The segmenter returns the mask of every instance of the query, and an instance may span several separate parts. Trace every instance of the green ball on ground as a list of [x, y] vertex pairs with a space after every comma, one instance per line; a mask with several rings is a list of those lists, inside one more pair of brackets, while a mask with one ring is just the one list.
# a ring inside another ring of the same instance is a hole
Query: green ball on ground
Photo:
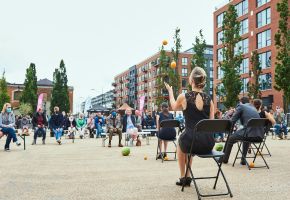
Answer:
[[122, 150], [122, 155], [124, 156], [128, 156], [130, 153], [130, 148], [128, 147], [124, 147]]
[[216, 144], [215, 146], [215, 150], [218, 151], [222, 151], [224, 147], [224, 145], [222, 144]]

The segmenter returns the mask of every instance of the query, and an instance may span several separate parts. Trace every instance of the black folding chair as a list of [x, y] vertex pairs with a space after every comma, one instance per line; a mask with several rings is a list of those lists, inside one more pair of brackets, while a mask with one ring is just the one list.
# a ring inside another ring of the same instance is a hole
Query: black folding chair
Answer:
[[[157, 133], [158, 143], [157, 148], [156, 161], [160, 155], [161, 157], [162, 163], [164, 160], [164, 154], [174, 154], [174, 162], [176, 159], [176, 149], [177, 151], [176, 137], [171, 140], [167, 140], [161, 139], [159, 137], [159, 132]], [[178, 120], [170, 119], [168, 120], [164, 120], [160, 122], [160, 128], [178, 128], [180, 132], [181, 131], [180, 122]], [[170, 142], [174, 142], [173, 143], [175, 147], [175, 151], [173, 152], [162, 152], [161, 150], [160, 141]]]
[[[267, 125], [268, 119], [264, 118], [253, 118], [249, 120], [245, 128], [243, 137], [245, 138], [239, 141], [238, 142], [238, 148], [233, 165], [231, 166], [234, 166], [237, 159], [243, 159], [246, 163], [247, 166], [250, 171], [251, 169], [252, 168], [268, 168], [269, 170], [269, 167], [266, 161], [262, 152], [262, 151], [266, 144], [265, 143], [266, 139], [265, 139], [267, 135], [267, 131], [268, 131], [266, 127]], [[247, 134], [249, 129], [252, 128], [260, 128], [263, 127], [264, 131], [264, 137], [263, 139], [259, 141], [255, 141], [247, 139]], [[253, 147], [252, 147], [254, 155], [255, 156], [244, 156], [242, 150], [242, 146], [243, 142], [249, 143], [249, 144], [255, 146]], [[247, 158], [253, 158], [253, 162], [254, 164], [258, 155], [262, 158], [265, 164], [266, 165], [260, 166], [250, 166], [247, 160]], [[239, 152], [242, 155], [240, 156], [239, 157]], [[267, 145], [266, 148], [268, 149]], [[270, 154], [269, 150], [268, 151]]]
[[[271, 127], [267, 126], [265, 128], [265, 134], [262, 142], [262, 146], [260, 151], [264, 156], [266, 155], [271, 157], [272, 155], [266, 143], [267, 137], [270, 130], [270, 128]], [[256, 148], [251, 146], [249, 147], [249, 151], [247, 152], [251, 153], [251, 149], [252, 150], [255, 156], [256, 152]], [[266, 149], [267, 153], [263, 153], [263, 150]]]
[[[198, 197], [199, 200], [203, 197], [207, 197], [220, 196], [230, 195], [230, 197], [234, 197], [231, 191], [225, 176], [224, 173], [221, 168], [222, 166], [222, 162], [219, 162], [225, 154], [223, 152], [213, 151], [211, 153], [207, 154], [196, 154], [192, 153], [192, 149], [194, 145], [194, 140], [191, 145], [190, 153], [187, 154], [187, 160], [186, 175], [190, 170], [191, 177], [195, 187]], [[215, 133], [219, 132], [226, 133], [230, 134], [231, 130], [232, 124], [230, 120], [220, 120], [218, 119], [214, 120], [204, 119], [206, 120], [201, 120], [195, 127], [193, 134], [210, 134], [214, 136]], [[201, 158], [211, 158], [215, 161], [216, 165], [217, 163], [218, 171], [216, 176], [208, 177], [195, 177], [193, 174], [190, 164], [191, 158], [195, 155]], [[220, 174], [221, 174], [225, 183], [227, 188], [227, 192], [225, 193], [207, 194], [201, 194], [197, 185], [196, 180], [205, 179], [215, 179], [215, 183], [214, 184], [213, 189], [216, 189], [216, 187]], [[185, 184], [184, 186], [183, 184], [182, 191], [184, 191]]]

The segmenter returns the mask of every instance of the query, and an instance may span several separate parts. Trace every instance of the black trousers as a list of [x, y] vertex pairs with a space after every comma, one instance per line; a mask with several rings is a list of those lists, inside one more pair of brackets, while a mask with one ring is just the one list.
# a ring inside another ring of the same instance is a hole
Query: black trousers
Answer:
[[241, 141], [245, 141], [243, 142], [242, 153], [245, 158], [246, 157], [248, 150], [250, 142], [262, 142], [262, 139], [259, 137], [245, 137], [242, 135], [244, 132], [244, 130], [240, 131], [237, 131], [228, 138], [227, 144], [224, 151], [225, 154], [223, 160], [224, 162], [228, 162], [232, 149], [233, 146], [236, 142]]

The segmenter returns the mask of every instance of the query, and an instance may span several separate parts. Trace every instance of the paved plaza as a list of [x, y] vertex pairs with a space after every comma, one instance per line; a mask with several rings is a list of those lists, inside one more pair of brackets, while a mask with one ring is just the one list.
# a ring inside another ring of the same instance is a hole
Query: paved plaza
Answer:
[[[81, 140], [77, 139], [73, 144], [71, 140], [63, 140], [63, 146], [56, 145], [54, 139], [49, 137], [46, 145], [40, 145], [41, 138], [38, 139], [38, 145], [32, 147], [30, 135], [26, 151], [21, 147], [11, 144], [11, 152], [0, 151], [0, 200], [75, 200], [82, 199], [87, 200], [91, 199], [102, 200], [134, 200], [138, 199], [147, 200], [155, 199], [174, 200], [197, 199], [196, 193], [192, 186], [182, 193], [179, 187], [175, 186], [175, 182], [179, 176], [178, 166], [176, 161], [163, 163], [155, 160], [156, 146], [157, 142], [156, 138], [152, 138], [148, 146], [143, 139], [141, 147], [132, 147], [130, 156], [124, 158], [121, 154], [121, 148], [116, 147], [118, 138], [114, 138], [113, 148], [102, 147], [101, 139], [89, 139]], [[254, 169], [250, 171], [244, 166], [236, 165], [233, 169], [232, 164], [233, 156], [230, 160], [230, 164], [222, 166], [232, 190], [235, 199], [270, 199], [289, 199], [290, 191], [290, 161], [289, 157], [290, 147], [290, 141], [281, 141], [268, 139], [268, 145], [273, 156], [266, 157], [271, 169]], [[217, 169], [212, 160], [195, 158], [193, 164], [195, 175], [215, 175]], [[210, 192], [214, 181], [199, 181], [202, 192]], [[219, 184], [217, 191], [225, 189], [224, 184]], [[1, 138], [0, 145], [2, 149], [6, 138]], [[217, 199], [231, 199], [228, 197], [218, 197]], [[148, 160], [144, 160], [144, 156], [148, 156]]]

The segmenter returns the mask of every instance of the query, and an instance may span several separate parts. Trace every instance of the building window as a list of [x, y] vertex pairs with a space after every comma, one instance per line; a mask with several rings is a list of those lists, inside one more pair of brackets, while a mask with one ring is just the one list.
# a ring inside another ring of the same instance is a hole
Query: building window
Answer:
[[182, 89], [182, 93], [185, 94], [187, 93], [187, 89]]
[[187, 87], [187, 83], [186, 79], [182, 79], [182, 87]]
[[267, 30], [258, 34], [257, 35], [257, 48], [259, 49], [264, 47], [272, 45], [271, 44], [271, 30], [269, 30], [271, 29]]
[[217, 79], [222, 79], [224, 75], [224, 73], [222, 69], [221, 68], [221, 67], [216, 68], [218, 69], [217, 72]]
[[248, 53], [249, 47], [249, 45], [248, 38], [245, 39], [237, 43], [235, 47], [235, 54], [237, 54], [241, 52], [244, 54]]
[[249, 92], [248, 91], [249, 78], [243, 78], [242, 81], [242, 88], [241, 93]]
[[238, 16], [239, 17], [248, 13], [248, 0], [245, 0], [241, 2], [235, 6]]
[[213, 78], [213, 72], [214, 71], [210, 70], [210, 78]]
[[209, 67], [212, 72], [213, 69], [213, 60], [211, 58], [209, 61]]
[[270, 73], [266, 73], [268, 74], [263, 74], [259, 76], [260, 90], [265, 90], [272, 89], [272, 77]]
[[187, 77], [188, 75], [188, 69], [186, 68], [182, 68], [182, 75], [183, 77]]
[[242, 21], [241, 22], [240, 31], [240, 35], [242, 35], [248, 33], [248, 18]]
[[263, 69], [265, 69], [271, 67], [271, 51], [267, 51], [269, 52], [266, 52], [259, 54], [260, 67]]
[[188, 62], [188, 58], [182, 58], [182, 64], [183, 66], [187, 66]]
[[241, 65], [240, 66], [240, 74], [250, 73], [249, 72], [249, 58], [244, 58], [242, 61]]
[[224, 17], [224, 13], [221, 13], [221, 14], [217, 16], [217, 28], [223, 27], [222, 26]]
[[257, 14], [257, 28], [259, 28], [266, 25], [271, 23], [271, 10], [272, 9], [268, 8], [262, 11]]
[[259, 7], [271, 1], [269, 0], [257, 0], [257, 7]]
[[217, 44], [219, 45], [223, 43], [223, 31], [221, 31], [217, 33]]
[[13, 100], [15, 101], [19, 101], [21, 97], [22, 93], [22, 91], [18, 91], [20, 90], [16, 91], [18, 90], [14, 91], [13, 94]]
[[217, 60], [218, 62], [223, 61], [223, 58], [222, 49], [223, 48], [217, 50]]
[[213, 49], [211, 48], [207, 48], [204, 50], [204, 54], [214, 55], [213, 54]]

